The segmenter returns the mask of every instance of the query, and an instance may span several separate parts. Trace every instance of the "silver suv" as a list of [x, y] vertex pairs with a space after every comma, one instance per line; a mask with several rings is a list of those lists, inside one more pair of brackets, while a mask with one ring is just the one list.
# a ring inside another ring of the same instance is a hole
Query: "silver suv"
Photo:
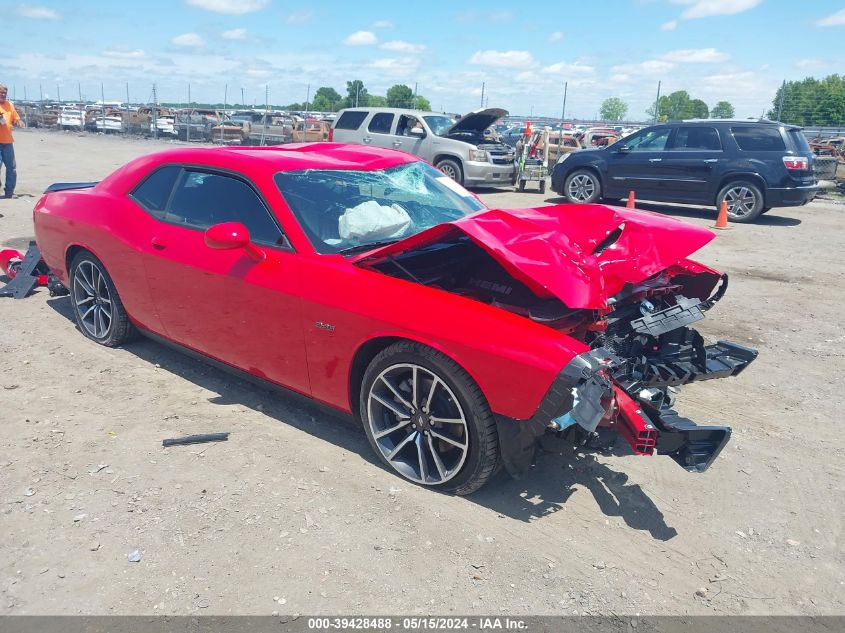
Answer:
[[512, 185], [515, 177], [515, 150], [507, 145], [484, 138], [484, 131], [508, 113], [504, 110], [493, 108], [471, 112], [457, 121], [444, 114], [397, 108], [360, 107], [341, 110], [333, 125], [329, 141], [363, 144], [401, 150], [421, 157], [461, 184], [468, 186]]

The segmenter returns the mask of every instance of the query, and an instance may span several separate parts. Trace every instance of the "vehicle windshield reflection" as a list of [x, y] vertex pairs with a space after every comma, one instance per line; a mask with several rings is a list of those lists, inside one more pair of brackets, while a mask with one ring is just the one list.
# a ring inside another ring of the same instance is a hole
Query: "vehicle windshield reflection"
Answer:
[[461, 218], [486, 208], [475, 196], [428, 164], [420, 162], [412, 162], [386, 169], [373, 171], [321, 169], [278, 172], [275, 177], [276, 185], [315, 249], [321, 253], [331, 253], [360, 251], [362, 247], [400, 240], [436, 225]]

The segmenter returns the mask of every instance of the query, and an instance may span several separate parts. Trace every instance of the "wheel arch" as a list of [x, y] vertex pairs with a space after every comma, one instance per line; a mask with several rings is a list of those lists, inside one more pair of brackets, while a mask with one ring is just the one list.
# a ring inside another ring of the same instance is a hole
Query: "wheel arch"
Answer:
[[90, 253], [101, 262], [103, 261], [96, 252], [89, 246], [77, 243], [73, 243], [68, 246], [65, 252], [65, 260], [64, 258], [65, 270], [69, 281], [70, 269], [70, 265], [77, 254], [84, 251]]
[[479, 388], [485, 399], [489, 401], [478, 378], [469, 367], [453, 354], [436, 343], [405, 335], [382, 334], [369, 339], [360, 344], [353, 354], [353, 359], [350, 365], [348, 380], [349, 406], [356, 420], [359, 420], [360, 386], [367, 368], [375, 356], [394, 343], [405, 341], [418, 344], [429, 348], [441, 354], [455, 363], [466, 372]]
[[445, 160], [452, 160], [457, 162], [463, 172], [465, 166], [461, 157], [454, 154], [446, 153], [440, 153], [435, 156], [432, 161], [432, 165], [436, 166], [440, 161]]
[[767, 191], [767, 187], [765, 179], [757, 173], [753, 172], [745, 172], [726, 175], [721, 178], [714, 192], [712, 201], [714, 205], [717, 204], [717, 199], [720, 191], [732, 181], [740, 181], [745, 180], [753, 183], [759, 188], [763, 198], [763, 206], [766, 206]]

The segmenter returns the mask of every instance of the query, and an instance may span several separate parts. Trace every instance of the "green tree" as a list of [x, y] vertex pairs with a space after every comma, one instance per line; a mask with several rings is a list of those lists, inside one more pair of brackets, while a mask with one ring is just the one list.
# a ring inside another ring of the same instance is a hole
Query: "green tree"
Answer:
[[735, 115], [735, 110], [731, 103], [724, 101], [719, 101], [710, 112], [710, 118], [733, 118]]
[[361, 80], [346, 81], [347, 95], [344, 102], [345, 107], [365, 106], [370, 105], [368, 101], [368, 93]]
[[709, 117], [709, 110], [707, 104], [703, 101], [699, 99], [692, 99], [690, 102], [683, 118], [696, 118], [705, 119]]
[[320, 87], [315, 93], [311, 108], [315, 110], [324, 112], [329, 111], [334, 111], [340, 107], [342, 99], [341, 95], [331, 87]]
[[387, 107], [388, 103], [386, 97], [378, 95], [368, 95], [368, 103], [367, 105], [375, 107]]
[[669, 120], [679, 120], [684, 118], [690, 106], [691, 99], [686, 91], [681, 90], [659, 97], [657, 105], [657, 117], [665, 116]]
[[779, 118], [782, 122], [800, 125], [840, 126], [845, 124], [845, 78], [835, 74], [820, 80], [810, 77], [800, 81], [788, 81], [778, 89], [772, 102], [772, 108], [766, 115], [772, 119]]
[[600, 115], [603, 120], [616, 122], [622, 120], [625, 116], [628, 110], [627, 104], [621, 99], [617, 97], [610, 97], [603, 101], [600, 108]]
[[415, 109], [423, 111], [431, 111], [432, 107], [429, 101], [424, 97], [418, 94], [415, 99]]
[[409, 108], [413, 106], [413, 100], [414, 94], [409, 86], [402, 84], [397, 84], [388, 89], [386, 95], [387, 102], [389, 107]]

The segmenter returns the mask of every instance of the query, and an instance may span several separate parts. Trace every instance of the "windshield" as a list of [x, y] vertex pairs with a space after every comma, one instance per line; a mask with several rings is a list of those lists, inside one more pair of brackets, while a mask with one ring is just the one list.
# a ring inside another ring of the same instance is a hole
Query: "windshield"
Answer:
[[434, 134], [440, 136], [444, 136], [449, 129], [453, 126], [455, 122], [452, 118], [442, 115], [431, 115], [423, 117], [426, 122]]
[[411, 162], [384, 170], [370, 171], [325, 169], [280, 172], [275, 175], [276, 185], [315, 249], [321, 253], [337, 253], [397, 241], [444, 222], [455, 220], [486, 208], [477, 198], [439, 171], [424, 162]]

